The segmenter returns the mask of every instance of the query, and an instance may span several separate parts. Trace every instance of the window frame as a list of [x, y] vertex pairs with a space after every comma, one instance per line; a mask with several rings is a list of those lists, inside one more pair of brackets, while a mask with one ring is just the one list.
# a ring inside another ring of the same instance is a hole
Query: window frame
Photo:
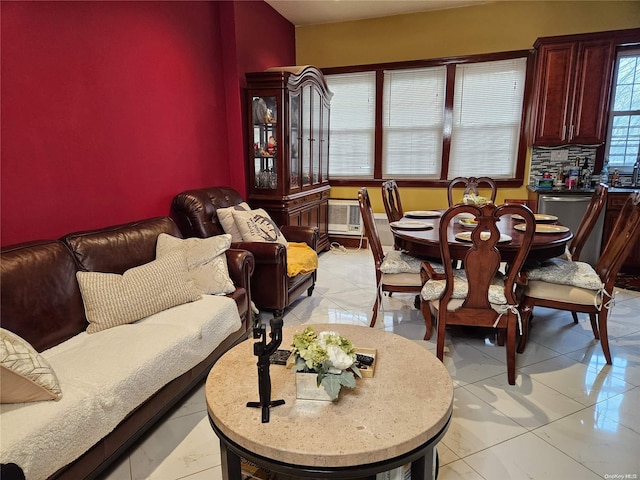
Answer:
[[[611, 138], [613, 127], [613, 121], [615, 117], [627, 115], [637, 115], [640, 110], [624, 110], [618, 111], [614, 110], [614, 103], [618, 78], [618, 67], [620, 58], [626, 56], [640, 56], [640, 44], [632, 44], [634, 45], [624, 46], [617, 48], [614, 56], [613, 73], [611, 81], [610, 103], [607, 113], [607, 128], [603, 155], [608, 158], [611, 145]], [[628, 165], [614, 164], [609, 162], [608, 167], [618, 169], [619, 173], [626, 174], [631, 174], [633, 170], [633, 165]]]
[[402, 186], [413, 187], [446, 187], [450, 180], [447, 179], [450, 159], [454, 93], [456, 66], [467, 63], [475, 63], [522, 58], [526, 58], [526, 68], [522, 114], [515, 174], [515, 177], [507, 179], [496, 179], [497, 186], [506, 187], [519, 187], [525, 184], [525, 172], [527, 152], [529, 145], [529, 114], [531, 107], [533, 87], [534, 60], [535, 50], [519, 50], [506, 52], [452, 57], [434, 59], [324, 68], [321, 69], [324, 75], [351, 73], [374, 71], [376, 75], [375, 134], [374, 157], [374, 179], [354, 178], [329, 178], [332, 186], [377, 186], [388, 178], [383, 177], [382, 154], [383, 149], [382, 138], [383, 94], [384, 70], [393, 70], [445, 66], [447, 70], [445, 92], [444, 121], [442, 140], [442, 153], [440, 179], [397, 179], [397, 183]]

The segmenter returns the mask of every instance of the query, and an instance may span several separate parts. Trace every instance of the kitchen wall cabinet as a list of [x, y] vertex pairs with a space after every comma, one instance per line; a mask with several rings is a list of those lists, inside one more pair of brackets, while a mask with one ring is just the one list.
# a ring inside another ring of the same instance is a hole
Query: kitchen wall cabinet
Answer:
[[532, 144], [538, 146], [573, 144], [601, 144], [605, 141], [607, 121], [607, 114], [611, 85], [611, 78], [615, 57], [613, 37], [598, 38], [577, 35], [573, 37], [564, 36], [560, 42], [552, 37], [538, 39], [534, 46], [537, 52], [532, 125]]
[[[629, 198], [629, 193], [609, 193], [608, 196], [604, 224], [602, 244], [603, 250], [609, 238], [615, 223], [625, 202]], [[640, 243], [637, 242], [622, 267], [621, 272], [640, 274]]]
[[328, 227], [329, 169], [329, 123], [331, 94], [321, 72], [313, 66], [300, 67], [279, 67], [260, 72], [246, 74], [247, 83], [246, 96], [247, 103], [248, 159], [247, 163], [248, 201], [251, 206], [264, 208], [279, 225], [316, 226], [319, 230], [318, 251], [329, 247]]

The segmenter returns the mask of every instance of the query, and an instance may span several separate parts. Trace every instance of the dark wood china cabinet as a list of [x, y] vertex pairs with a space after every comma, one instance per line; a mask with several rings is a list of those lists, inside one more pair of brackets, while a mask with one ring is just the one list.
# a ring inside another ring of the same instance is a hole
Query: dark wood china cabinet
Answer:
[[615, 57], [615, 41], [611, 35], [603, 36], [596, 34], [539, 38], [534, 45], [537, 53], [532, 124], [532, 144], [538, 146], [577, 144], [599, 145], [603, 143], [606, 137], [607, 115], [611, 86], [611, 78]]
[[329, 165], [329, 123], [331, 94], [320, 70], [312, 66], [273, 67], [266, 72], [246, 73], [247, 127], [249, 144], [247, 169], [248, 183], [248, 203], [255, 208], [260, 207], [266, 209], [278, 225], [316, 226], [319, 230], [318, 251], [329, 247], [328, 231]]

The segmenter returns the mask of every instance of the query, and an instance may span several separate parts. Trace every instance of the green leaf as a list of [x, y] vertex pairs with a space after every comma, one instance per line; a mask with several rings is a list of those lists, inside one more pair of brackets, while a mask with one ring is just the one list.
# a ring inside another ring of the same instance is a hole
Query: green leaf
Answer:
[[321, 383], [332, 400], [337, 400], [341, 387], [341, 383], [339, 379], [340, 375], [327, 375], [323, 378]]
[[355, 377], [353, 373], [349, 371], [344, 371], [339, 375], [335, 375], [333, 376], [337, 377], [340, 384], [345, 386], [349, 388], [353, 388], [356, 386], [356, 382]]

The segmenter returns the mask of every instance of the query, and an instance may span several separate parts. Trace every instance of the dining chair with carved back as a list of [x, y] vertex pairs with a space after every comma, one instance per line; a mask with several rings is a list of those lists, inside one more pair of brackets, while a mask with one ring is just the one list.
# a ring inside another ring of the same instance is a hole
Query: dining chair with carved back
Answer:
[[484, 176], [482, 177], [457, 177], [451, 180], [448, 185], [447, 190], [448, 203], [449, 207], [462, 202], [456, 202], [453, 198], [454, 190], [463, 186], [464, 185], [463, 196], [469, 194], [479, 195], [479, 186], [483, 185], [491, 189], [490, 199], [493, 204], [495, 202], [497, 191], [497, 186], [494, 180], [489, 177]]
[[393, 222], [401, 220], [404, 215], [399, 189], [395, 180], [389, 180], [382, 183], [382, 192], [383, 202], [387, 218], [389, 222]]
[[[607, 202], [608, 192], [609, 187], [605, 184], [600, 184], [596, 186], [590, 202], [586, 211], [569, 245], [564, 256], [557, 260], [558, 262], [567, 261], [578, 261], [583, 248], [587, 241]], [[579, 323], [576, 310], [571, 312], [575, 324]], [[521, 354], [525, 345], [526, 344], [522, 344], [519, 350]], [[534, 266], [530, 271], [536, 271]], [[594, 334], [597, 334], [594, 324]]]
[[523, 334], [520, 340], [519, 351], [524, 350], [528, 337], [531, 317], [534, 307], [539, 306], [574, 312], [588, 313], [595, 339], [600, 341], [607, 364], [612, 363], [608, 339], [607, 326], [608, 316], [613, 305], [614, 289], [616, 277], [629, 254], [640, 239], [640, 191], [634, 191], [627, 199], [615, 223], [609, 239], [594, 267], [581, 261], [565, 262], [552, 259], [533, 271], [526, 272], [527, 282], [524, 292]]
[[[506, 351], [508, 383], [515, 384], [515, 361], [517, 330], [522, 328], [520, 320], [521, 300], [520, 273], [532, 243], [535, 230], [535, 219], [530, 209], [523, 205], [502, 205], [486, 204], [481, 206], [460, 204], [450, 207], [441, 217], [439, 229], [443, 273], [439, 273], [429, 264], [423, 264], [422, 273], [425, 283], [421, 293], [421, 310], [426, 322], [433, 315], [437, 320], [437, 358], [444, 360], [445, 329], [449, 325], [461, 325], [496, 328], [499, 335], [506, 331]], [[511, 241], [510, 237], [503, 237], [497, 226], [501, 216], [518, 213], [526, 225], [524, 232], [517, 232], [522, 236], [519, 248], [505, 275], [500, 274], [501, 256], [496, 244], [502, 241]], [[478, 224], [471, 232], [465, 232], [471, 244], [465, 255], [462, 268], [457, 270], [453, 265], [449, 241], [450, 222], [461, 213], [473, 214]]]
[[600, 184], [596, 186], [590, 202], [586, 211], [575, 233], [573, 238], [568, 247], [567, 256], [569, 260], [577, 261], [591, 233], [607, 202], [608, 192], [609, 187], [605, 184]]
[[382, 292], [392, 293], [397, 292], [419, 294], [422, 287], [422, 282], [420, 273], [421, 261], [402, 252], [395, 250], [385, 254], [380, 239], [367, 189], [363, 187], [359, 191], [358, 195], [359, 205], [365, 231], [374, 259], [376, 279], [376, 299], [374, 304], [372, 318], [370, 324], [371, 328], [375, 325], [378, 313], [378, 308], [382, 300]]

